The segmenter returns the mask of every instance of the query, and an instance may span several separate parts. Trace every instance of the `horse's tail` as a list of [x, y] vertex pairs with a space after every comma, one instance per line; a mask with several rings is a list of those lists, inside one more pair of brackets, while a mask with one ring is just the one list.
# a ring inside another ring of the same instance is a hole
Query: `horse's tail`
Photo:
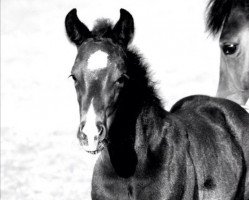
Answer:
[[239, 7], [242, 8], [249, 6], [248, 0], [209, 0], [209, 2], [206, 9], [207, 11], [207, 18], [206, 22], [207, 30], [213, 34], [214, 35], [216, 35], [222, 28], [224, 23], [228, 18], [233, 8]]

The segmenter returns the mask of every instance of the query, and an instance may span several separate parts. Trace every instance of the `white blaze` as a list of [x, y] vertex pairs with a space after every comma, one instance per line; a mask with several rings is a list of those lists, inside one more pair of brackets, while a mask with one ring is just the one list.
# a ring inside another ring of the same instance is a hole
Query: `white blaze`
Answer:
[[88, 64], [87, 68], [90, 70], [94, 70], [101, 69], [107, 67], [108, 59], [108, 55], [107, 53], [100, 50], [97, 51], [91, 55], [90, 56], [88, 60]]
[[91, 103], [86, 116], [86, 122], [85, 126], [84, 126], [82, 131], [84, 132], [87, 137], [88, 141], [88, 145], [85, 145], [83, 146], [86, 151], [93, 151], [97, 150], [98, 140], [98, 134], [99, 136], [98, 130], [96, 124], [96, 114], [93, 107], [93, 104]]

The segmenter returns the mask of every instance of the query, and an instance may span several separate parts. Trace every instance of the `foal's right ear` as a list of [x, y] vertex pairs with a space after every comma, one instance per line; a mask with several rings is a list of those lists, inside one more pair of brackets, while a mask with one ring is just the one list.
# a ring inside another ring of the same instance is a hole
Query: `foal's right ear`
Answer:
[[67, 35], [71, 42], [72, 42], [78, 47], [88, 38], [91, 36], [91, 33], [87, 27], [78, 19], [77, 14], [77, 10], [74, 8], [68, 13], [65, 19], [65, 24]]

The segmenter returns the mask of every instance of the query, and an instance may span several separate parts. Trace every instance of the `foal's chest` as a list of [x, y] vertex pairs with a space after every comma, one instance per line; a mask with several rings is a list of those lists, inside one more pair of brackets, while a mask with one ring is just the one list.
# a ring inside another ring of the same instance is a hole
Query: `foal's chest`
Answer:
[[159, 200], [161, 195], [159, 184], [159, 182], [156, 182], [149, 178], [133, 178], [128, 182], [127, 187], [127, 193], [130, 200], [151, 199], [157, 199]]
[[115, 173], [110, 174], [108, 173], [103, 173], [102, 169], [99, 168], [98, 170], [95, 170], [92, 182], [92, 199], [97, 200], [101, 199], [102, 200], [134, 200], [155, 199], [160, 200], [162, 195], [160, 190], [161, 186], [160, 182], [160, 178], [152, 180], [153, 179], [145, 177], [135, 178], [136, 177], [126, 179], [118, 177]]

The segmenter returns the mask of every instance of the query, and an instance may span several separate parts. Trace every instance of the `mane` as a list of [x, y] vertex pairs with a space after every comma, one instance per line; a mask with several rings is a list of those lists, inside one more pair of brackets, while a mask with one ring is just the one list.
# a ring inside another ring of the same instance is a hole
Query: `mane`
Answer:
[[140, 103], [147, 104], [153, 104], [156, 108], [160, 109], [163, 108], [163, 104], [161, 98], [159, 98], [158, 93], [156, 89], [156, 82], [152, 81], [152, 79], [148, 68], [148, 64], [144, 62], [143, 58], [142, 57], [134, 47], [132, 48], [128, 48], [126, 53], [127, 57], [126, 66], [128, 66], [127, 72], [131, 79], [132, 79], [133, 83], [136, 87], [134, 87], [136, 91], [134, 91], [139, 97], [143, 102]]
[[[111, 138], [108, 149], [112, 165], [119, 176], [127, 178], [134, 174], [138, 162], [138, 158], [134, 148], [137, 131], [137, 119], [143, 124], [142, 128], [139, 132], [149, 139], [148, 134], [154, 135], [154, 132], [146, 132], [147, 128], [153, 123], [156, 123], [165, 117], [165, 111], [157, 95], [154, 84], [151, 80], [148, 71], [147, 65], [143, 61], [140, 55], [136, 51], [135, 49], [127, 48], [123, 48], [126, 54], [125, 63], [127, 67], [127, 73], [129, 80], [119, 95], [120, 95], [118, 106], [112, 125], [109, 130], [109, 137]], [[158, 126], [162, 126], [161, 122]]]
[[220, 31], [222, 28], [224, 23], [226, 22], [230, 15], [233, 9], [237, 8], [239, 9], [246, 14], [248, 19], [249, 19], [249, 14], [247, 16], [247, 14], [249, 11], [249, 0], [210, 0], [207, 6], [207, 22], [206, 20], [207, 30], [209, 31], [214, 35], [215, 35], [220, 32]]

